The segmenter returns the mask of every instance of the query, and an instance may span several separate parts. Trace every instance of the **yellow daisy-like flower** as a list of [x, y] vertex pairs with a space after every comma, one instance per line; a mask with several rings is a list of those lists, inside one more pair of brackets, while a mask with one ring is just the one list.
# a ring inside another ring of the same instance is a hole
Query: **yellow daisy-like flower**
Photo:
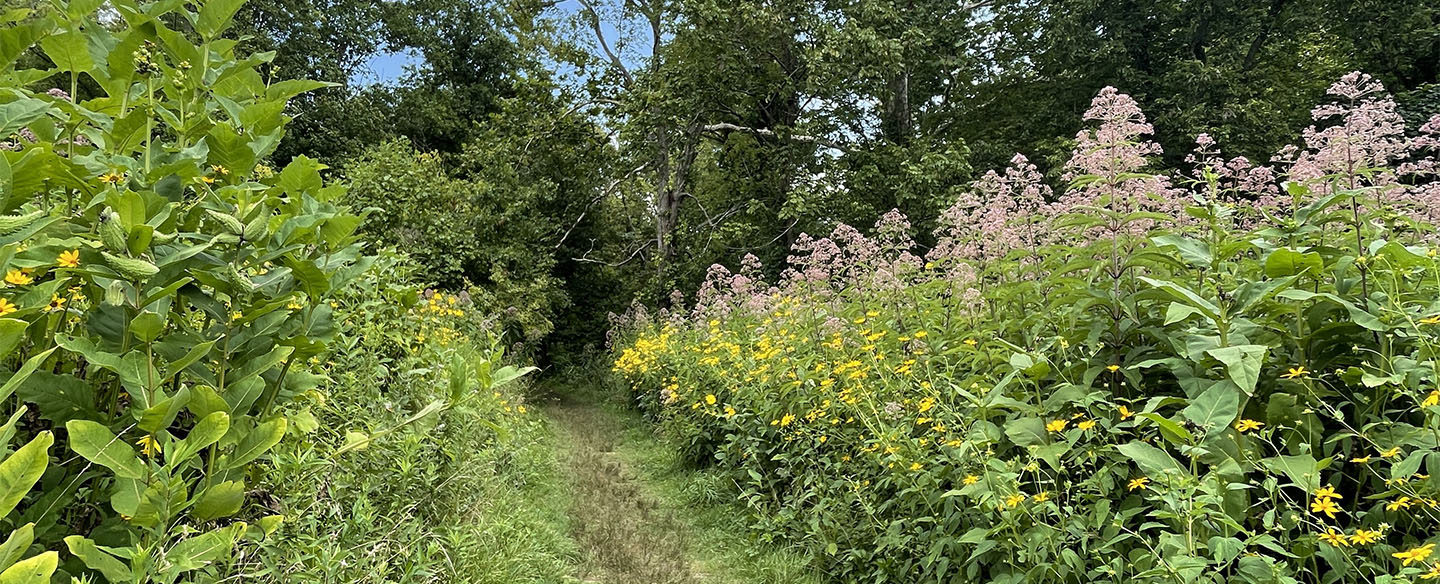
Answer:
[[1046, 501], [1050, 498], [1047, 491], [1042, 491], [1033, 496], [1033, 501], [1037, 502], [1037, 503]]
[[104, 183], [113, 185], [122, 182], [125, 178], [123, 174], [111, 172], [100, 175], [100, 180]]
[[158, 443], [153, 436], [148, 434], [140, 438], [135, 444], [139, 446], [143, 454], [148, 457], [153, 457], [154, 454], [159, 453], [161, 449]]
[[1385, 508], [1389, 511], [1394, 511], [1408, 509], [1413, 504], [1414, 500], [1407, 496], [1402, 496], [1397, 499], [1387, 504]]
[[1077, 423], [1077, 427], [1082, 430], [1090, 430], [1096, 426], [1096, 421], [1087, 419]]
[[1120, 419], [1123, 421], [1126, 420], [1135, 415], [1135, 412], [1133, 412], [1123, 405], [1118, 406], [1118, 411], [1120, 415]]
[[1316, 490], [1313, 494], [1314, 498], [1337, 499], [1343, 499], [1344, 497], [1335, 492], [1333, 486], [1327, 485]]
[[34, 282], [33, 277], [21, 270], [11, 269], [6, 273], [5, 282], [12, 285], [28, 285]]
[[973, 347], [977, 345], [978, 343], [976, 340], [972, 339], [965, 339], [963, 342], [965, 345]]
[[1007, 507], [1015, 507], [1026, 500], [1027, 496], [1023, 493], [1019, 493], [1019, 494], [1008, 496], [1005, 502]]
[[1354, 534], [1350, 536], [1350, 541], [1355, 544], [1360, 544], [1365, 545], [1372, 544], [1379, 540], [1382, 534], [1379, 530], [1369, 530], [1357, 528]]
[[1436, 315], [1421, 319], [1418, 323], [1425, 325], [1431, 325], [1440, 324], [1440, 315]]
[[1382, 458], [1393, 458], [1399, 456], [1401, 449], [1398, 447], [1393, 447], [1380, 453], [1379, 456]]
[[65, 251], [60, 253], [56, 260], [58, 265], [65, 268], [78, 268], [80, 264], [80, 255], [78, 249]]
[[1249, 431], [1256, 430], [1264, 426], [1263, 423], [1250, 419], [1243, 419], [1236, 423], [1235, 428], [1237, 431], [1243, 433]]
[[732, 407], [728, 405], [725, 408], [725, 416], [728, 420], [728, 418], [732, 418], [737, 414], [736, 410]]
[[1368, 463], [1372, 457], [1368, 456], [1357, 457], [1350, 459], [1350, 463], [1357, 463], [1361, 464]]
[[1134, 491], [1138, 489], [1148, 489], [1148, 485], [1151, 479], [1143, 476], [1132, 480], [1128, 482], [1127, 489], [1129, 491]]
[[911, 472], [912, 471], [917, 471], [922, 469], [923, 465], [922, 464], [918, 462], [914, 462], [910, 467]]
[[1336, 513], [1342, 511], [1332, 499], [1323, 498], [1312, 500], [1311, 507], [1311, 513], [1323, 513], [1332, 519], [1336, 518]]
[[1319, 535], [1319, 539], [1335, 547], [1349, 547], [1350, 542], [1343, 532], [1338, 531], [1333, 528], [1327, 528], [1326, 532]]
[[968, 475], [961, 480], [964, 485], [973, 485], [977, 483], [980, 477], [972, 474]]
[[19, 309], [9, 300], [4, 298], [0, 298], [0, 316], [8, 315], [15, 312]]
[[1303, 365], [1301, 366], [1289, 369], [1288, 373], [1282, 375], [1282, 378], [1287, 379], [1294, 379], [1302, 377], [1310, 373]]
[[708, 394], [704, 397], [706, 404], [711, 405], [716, 404], [717, 400], [716, 396], [712, 394]]
[[1047, 423], [1045, 427], [1047, 431], [1054, 432], [1060, 432], [1064, 430], [1068, 423], [1068, 420], [1058, 419]]
[[1431, 580], [1440, 578], [1440, 563], [1433, 563], [1429, 571], [1419, 577], [1425, 580]]
[[1111, 372], [1116, 372], [1120, 369], [1119, 365], [1112, 364], [1112, 365], [1107, 366], [1106, 369]]
[[1429, 407], [1437, 405], [1440, 405], [1440, 390], [1432, 390], [1421, 403], [1422, 407]]
[[1424, 562], [1433, 552], [1435, 545], [1432, 543], [1417, 547], [1401, 552], [1396, 552], [1391, 555], [1402, 561], [1403, 566], [1408, 566], [1413, 563], [1418, 562]]
[[67, 301], [67, 299], [54, 294], [52, 294], [52, 298], [44, 309], [45, 312], [56, 312], [64, 309], [64, 305]]
[[918, 339], [919, 338], [924, 338], [928, 335], [927, 331], [923, 330], [919, 330], [914, 333], [913, 336]]

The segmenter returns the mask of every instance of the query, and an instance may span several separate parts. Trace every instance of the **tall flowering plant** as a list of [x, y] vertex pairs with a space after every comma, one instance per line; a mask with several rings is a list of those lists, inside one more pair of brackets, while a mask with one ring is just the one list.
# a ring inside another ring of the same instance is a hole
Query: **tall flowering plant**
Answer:
[[977, 181], [940, 219], [935, 248], [917, 261], [898, 213], [882, 218], [871, 236], [843, 225], [827, 238], [800, 237], [781, 281], [763, 302], [728, 302], [726, 312], [696, 308], [705, 318], [618, 330], [616, 376], [688, 457], [715, 465], [733, 480], [760, 534], [810, 543], [817, 563], [837, 581], [1132, 582], [1395, 582], [1439, 579], [1440, 465], [1439, 255], [1433, 246], [1438, 117], [1410, 136], [1376, 81], [1356, 72], [1337, 82], [1301, 145], [1285, 149], [1268, 166], [1222, 155], [1222, 145], [1202, 134], [1183, 172], [1159, 171], [1148, 123], [1134, 100], [1108, 87], [1095, 98], [1066, 169], [1067, 189], [1053, 194], [1023, 157]]

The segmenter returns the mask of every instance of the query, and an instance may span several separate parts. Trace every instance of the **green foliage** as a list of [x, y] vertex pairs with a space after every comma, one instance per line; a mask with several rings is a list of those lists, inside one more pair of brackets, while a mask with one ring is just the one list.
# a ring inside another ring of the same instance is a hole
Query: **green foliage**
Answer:
[[542, 421], [523, 402], [524, 385], [513, 381], [527, 371], [504, 364], [484, 314], [462, 296], [419, 290], [410, 283], [416, 264], [386, 256], [333, 301], [341, 345], [323, 359], [324, 380], [288, 405], [286, 414], [295, 424], [263, 466], [262, 501], [289, 517], [278, 533], [232, 569], [234, 575], [261, 582], [411, 582], [440, 580], [483, 583], [564, 582], [572, 552], [566, 539], [560, 481]]
[[[1103, 97], [1096, 100], [1110, 144], [1085, 135], [1072, 168], [1099, 161], [1052, 204], [1022, 196], [1033, 185], [1009, 168], [1004, 191], [1016, 200], [975, 198], [970, 210], [925, 260], [914, 257], [905, 222], [887, 214], [872, 241], [845, 227], [825, 246], [808, 239], [774, 289], [752, 264], [735, 276], [715, 268], [691, 313], [631, 314], [638, 326], [616, 346], [615, 369], [636, 403], [686, 459], [720, 473], [749, 507], [758, 537], [807, 543], [833, 581], [1118, 582], [1248, 582], [1252, 583], [1420, 581], [1440, 574], [1434, 550], [1440, 491], [1440, 389], [1436, 388], [1440, 270], [1429, 190], [1435, 175], [1394, 161], [1434, 162], [1433, 139], [1408, 152], [1388, 101], [1359, 73], [1345, 76], [1332, 93], [1366, 95], [1317, 109], [1317, 118], [1393, 120], [1366, 130], [1334, 124], [1281, 184], [1239, 187], [1208, 154], [1185, 180], [1188, 190], [1143, 171], [1147, 143], [1116, 129], [1143, 118]], [[1358, 161], [1339, 146], [1395, 144], [1391, 150]]]

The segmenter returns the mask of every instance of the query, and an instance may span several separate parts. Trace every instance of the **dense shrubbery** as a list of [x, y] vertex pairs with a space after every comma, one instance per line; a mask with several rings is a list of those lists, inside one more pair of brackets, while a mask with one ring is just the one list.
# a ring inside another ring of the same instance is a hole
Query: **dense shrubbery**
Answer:
[[[386, 258], [337, 299], [335, 313], [342, 342], [323, 366], [331, 381], [298, 399], [286, 412], [296, 429], [273, 451], [262, 485], [265, 500], [290, 518], [273, 541], [235, 571], [265, 582], [561, 582], [568, 568], [562, 503], [548, 498], [559, 494], [553, 457], [546, 455], [542, 423], [517, 394], [499, 386], [522, 371], [502, 366], [491, 323], [480, 314], [467, 296], [419, 290], [408, 283], [413, 268]], [[462, 398], [432, 415], [411, 419], [451, 399], [452, 384], [469, 372], [491, 390]], [[357, 431], [382, 432], [397, 430], [356, 450]]]
[[[486, 407], [496, 387], [526, 371], [493, 363], [501, 356], [490, 340], [468, 341], [476, 331], [432, 320], [409, 326], [340, 322], [352, 318], [402, 318], [373, 304], [382, 298], [430, 317], [457, 311], [448, 298], [439, 304], [397, 299], [404, 286], [376, 290], [373, 263], [352, 235], [362, 218], [336, 203], [345, 189], [322, 180], [321, 165], [301, 156], [278, 171], [262, 164], [283, 135], [289, 98], [324, 85], [303, 81], [267, 82], [257, 70], [271, 55], [237, 55], [237, 41], [221, 37], [241, 1], [211, 0], [200, 4], [78, 1], [7, 12], [0, 39], [0, 203], [0, 358], [4, 372], [1, 441], [26, 444], [0, 462], [0, 505], [10, 537], [0, 548], [0, 581], [215, 582], [224, 577], [236, 544], [278, 546], [269, 539], [285, 520], [257, 484], [288, 495], [317, 487], [312, 466], [294, 462], [299, 451], [367, 460], [359, 451], [374, 443], [384, 460], [389, 435], [446, 420], [434, 433], [465, 431], [468, 444], [479, 445], [487, 435], [470, 426], [503, 414]], [[364, 410], [347, 396], [327, 408], [320, 401], [327, 379], [349, 387], [370, 382], [325, 360], [338, 348], [337, 363], [402, 354], [406, 378], [383, 415], [337, 418]], [[424, 485], [464, 474], [455, 468], [429, 468], [384, 487], [439, 508], [459, 499], [437, 496]], [[278, 554], [310, 569], [316, 551], [288, 539]], [[265, 458], [291, 432], [277, 470], [295, 474], [263, 476]], [[295, 533], [317, 533], [315, 509], [299, 509]], [[327, 500], [363, 500], [336, 482]], [[24, 61], [47, 69], [16, 68], [17, 57], [35, 45]], [[355, 426], [334, 449], [330, 434]], [[291, 582], [290, 563], [270, 575]], [[438, 456], [410, 458], [434, 466]], [[351, 288], [366, 273], [369, 288]], [[426, 338], [396, 339], [403, 330]]]
[[806, 540], [826, 559], [835, 581], [1136, 582], [1401, 582], [1440, 577], [1434, 528], [1440, 516], [1440, 313], [1437, 244], [1439, 118], [1407, 135], [1393, 103], [1370, 77], [1353, 73], [1334, 85], [1300, 146], [1283, 150], [1268, 167], [1221, 157], [1212, 139], [1201, 135], [1187, 171], [1159, 175], [1149, 165], [1160, 149], [1145, 136], [1152, 130], [1133, 100], [1108, 88], [1095, 99], [1067, 170], [1068, 189], [1053, 194], [1022, 156], [1003, 172], [988, 174], [942, 218], [935, 248], [917, 256], [908, 223], [897, 212], [880, 219], [873, 239], [842, 225], [828, 239], [800, 238], [778, 285], [764, 283], [758, 263], [748, 260], [737, 275], [715, 266], [689, 314], [632, 312], [620, 330], [615, 365], [639, 402], [695, 461], [715, 464], [737, 482], [762, 534]]

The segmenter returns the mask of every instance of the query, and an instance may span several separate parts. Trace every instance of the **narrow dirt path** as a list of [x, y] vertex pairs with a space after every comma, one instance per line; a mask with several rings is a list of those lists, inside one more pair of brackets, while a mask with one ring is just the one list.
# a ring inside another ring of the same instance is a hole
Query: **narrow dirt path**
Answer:
[[640, 479], [617, 451], [625, 424], [602, 406], [566, 396], [557, 396], [546, 409], [553, 420], [573, 498], [570, 511], [572, 535], [584, 554], [582, 581], [599, 584], [699, 584], [705, 580], [694, 569], [684, 522], [660, 501], [646, 494]]

